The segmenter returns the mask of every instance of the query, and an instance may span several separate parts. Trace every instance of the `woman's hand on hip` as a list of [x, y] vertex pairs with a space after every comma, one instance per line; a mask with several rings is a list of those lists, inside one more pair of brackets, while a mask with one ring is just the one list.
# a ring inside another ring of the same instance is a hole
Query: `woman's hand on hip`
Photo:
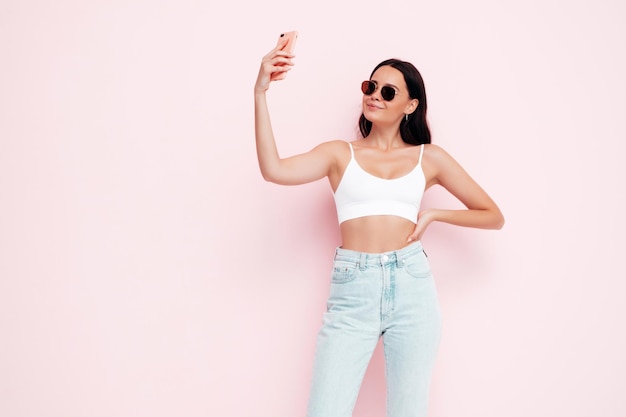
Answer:
[[417, 223], [415, 227], [413, 232], [407, 237], [407, 242], [413, 242], [421, 240], [422, 237], [427, 227], [433, 220], [431, 217], [431, 210], [427, 209], [419, 213]]

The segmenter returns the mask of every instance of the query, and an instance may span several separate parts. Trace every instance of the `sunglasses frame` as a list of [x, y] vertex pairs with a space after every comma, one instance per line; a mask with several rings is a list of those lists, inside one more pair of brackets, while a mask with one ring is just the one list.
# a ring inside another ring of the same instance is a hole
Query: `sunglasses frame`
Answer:
[[[383, 100], [388, 101], [392, 101], [399, 92], [393, 87], [385, 85], [380, 88], [380, 93]], [[361, 90], [364, 95], [372, 95], [378, 88], [378, 82], [371, 80], [366, 80], [361, 83]], [[371, 87], [373, 84], [374, 88], [372, 90]]]

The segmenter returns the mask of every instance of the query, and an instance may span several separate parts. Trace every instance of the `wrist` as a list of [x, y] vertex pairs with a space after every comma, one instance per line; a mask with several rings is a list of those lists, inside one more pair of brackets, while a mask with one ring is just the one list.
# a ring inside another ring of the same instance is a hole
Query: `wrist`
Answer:
[[426, 225], [428, 225], [433, 222], [437, 220], [437, 210], [435, 209], [426, 209], [419, 213], [419, 219]]

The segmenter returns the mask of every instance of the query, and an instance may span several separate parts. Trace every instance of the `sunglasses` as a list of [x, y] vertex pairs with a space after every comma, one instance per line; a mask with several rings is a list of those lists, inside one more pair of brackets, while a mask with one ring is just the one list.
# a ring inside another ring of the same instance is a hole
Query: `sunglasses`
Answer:
[[[381, 86], [380, 91], [381, 97], [386, 101], [390, 101], [394, 99], [394, 98], [398, 92], [394, 88], [390, 86]], [[361, 87], [361, 91], [366, 95], [372, 95], [376, 90], [378, 86], [376, 82], [371, 80], [367, 80], [362, 82]]]

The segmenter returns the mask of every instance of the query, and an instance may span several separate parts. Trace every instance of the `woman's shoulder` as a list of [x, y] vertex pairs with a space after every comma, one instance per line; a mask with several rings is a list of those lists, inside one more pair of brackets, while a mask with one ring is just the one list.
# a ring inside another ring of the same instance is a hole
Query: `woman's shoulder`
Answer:
[[333, 154], [349, 152], [349, 142], [341, 139], [337, 139], [335, 140], [331, 140], [324, 142], [320, 143], [316, 148], [325, 152], [333, 153]]
[[348, 147], [350, 142], [345, 140], [339, 139], [335, 139], [333, 140], [329, 140], [325, 142], [323, 142], [318, 146], [337, 147], [343, 147], [347, 148]]
[[315, 151], [321, 154], [336, 167], [341, 167], [348, 163], [351, 153], [349, 142], [344, 140], [328, 140], [330, 141], [323, 142], [316, 146]]
[[457, 160], [442, 147], [434, 144], [425, 144], [424, 151], [423, 160], [427, 166], [431, 167], [438, 171], [448, 171], [452, 169], [456, 169], [460, 166]]
[[424, 144], [424, 158], [435, 160], [439, 160], [446, 159], [451, 157], [445, 149], [440, 146], [435, 144], [430, 143], [428, 144]]

